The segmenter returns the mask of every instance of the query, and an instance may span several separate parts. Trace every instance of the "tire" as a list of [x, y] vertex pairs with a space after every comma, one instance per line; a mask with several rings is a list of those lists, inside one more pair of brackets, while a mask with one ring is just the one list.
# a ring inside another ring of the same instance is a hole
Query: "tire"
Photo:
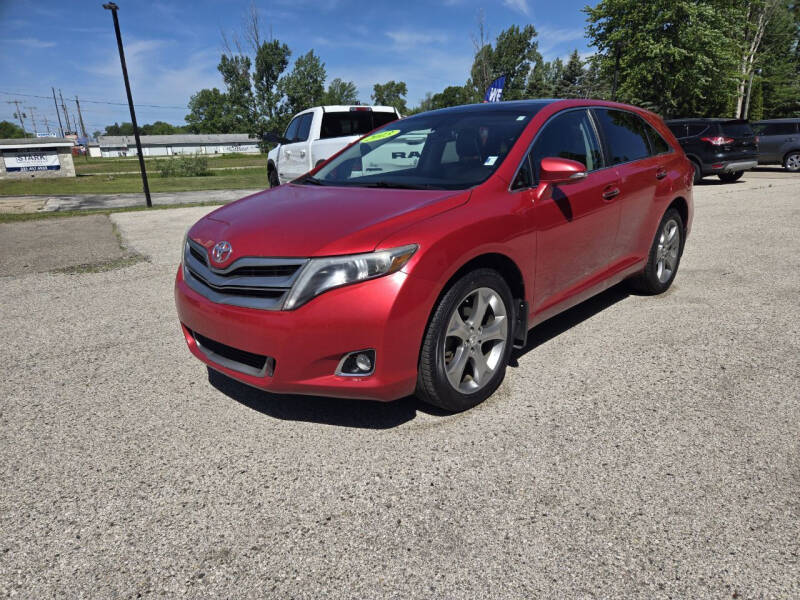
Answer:
[[693, 182], [696, 186], [702, 179], [703, 175], [702, 176], [702, 171], [700, 165], [694, 160], [689, 159], [694, 169]]
[[784, 160], [784, 168], [791, 172], [796, 172], [800, 171], [800, 151], [794, 151], [787, 154]]
[[273, 169], [269, 170], [268, 176], [268, 180], [271, 188], [278, 187], [280, 184], [278, 177], [277, 170], [273, 168]]
[[[513, 346], [514, 302], [508, 285], [496, 270], [481, 268], [464, 275], [449, 288], [435, 308], [424, 337], [419, 362], [417, 388], [418, 397], [429, 404], [454, 412], [462, 411], [476, 406], [492, 395], [504, 379], [506, 368]], [[474, 321], [472, 312], [476, 309], [482, 312]]]
[[648, 255], [648, 261], [643, 272], [631, 280], [632, 287], [638, 292], [649, 295], [656, 295], [665, 292], [671, 285], [677, 273], [684, 246], [685, 228], [682, 218], [676, 209], [670, 208], [662, 217]]
[[719, 179], [724, 183], [731, 183], [736, 181], [742, 177], [744, 171], [737, 171], [733, 172], [727, 173], [722, 173], [718, 174]]

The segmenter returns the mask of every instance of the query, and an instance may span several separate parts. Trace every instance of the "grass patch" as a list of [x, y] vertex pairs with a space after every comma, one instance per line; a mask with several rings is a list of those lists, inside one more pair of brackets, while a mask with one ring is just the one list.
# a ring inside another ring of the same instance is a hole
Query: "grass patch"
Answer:
[[7, 223], [28, 221], [45, 219], [95, 215], [99, 214], [110, 215], [111, 213], [148, 211], [207, 206], [221, 206], [222, 204], [218, 202], [202, 202], [198, 203], [186, 203], [166, 205], [157, 205], [150, 208], [143, 206], [121, 207], [106, 209], [93, 209], [24, 213], [0, 213], [0, 223]]
[[71, 274], [79, 274], [96, 273], [110, 271], [125, 268], [141, 262], [147, 262], [147, 258], [137, 253], [133, 253], [119, 258], [110, 260], [71, 266], [55, 270], [50, 272], [56, 273]]
[[[0, 195], [7, 196], [36, 195], [110, 194], [123, 193], [142, 193], [143, 189], [140, 175], [136, 173], [108, 176], [88, 176], [72, 178], [49, 178], [18, 180], [3, 180], [0, 184]], [[250, 167], [250, 168], [222, 171], [212, 171], [210, 176], [188, 177], [159, 177], [155, 169], [149, 174], [148, 179], [151, 192], [171, 192], [230, 189], [267, 189], [268, 185], [266, 168]]]
[[[73, 157], [74, 164], [77, 174], [139, 172], [138, 157], [126, 158], [90, 158], [82, 157]], [[266, 173], [267, 159], [266, 154], [225, 154], [223, 155], [201, 155], [208, 158], [208, 166], [213, 169], [222, 168], [245, 167], [261, 167]], [[157, 171], [156, 161], [171, 158], [170, 157], [145, 157], [145, 163], [148, 173]]]

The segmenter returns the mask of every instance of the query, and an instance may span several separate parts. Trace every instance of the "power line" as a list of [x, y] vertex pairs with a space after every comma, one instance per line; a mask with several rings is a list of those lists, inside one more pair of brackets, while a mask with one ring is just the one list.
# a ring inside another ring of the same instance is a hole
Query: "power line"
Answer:
[[[172, 105], [145, 104], [137, 103], [137, 106], [151, 108], [179, 109], [186, 110], [188, 106]], [[104, 100], [90, 100], [84, 99], [83, 103], [102, 104], [120, 106], [127, 106], [127, 103], [121, 102], [116, 102]], [[0, 91], [0, 94], [11, 96], [19, 96], [37, 98], [44, 98], [49, 99], [49, 96], [45, 96], [33, 94], [13, 93], [4, 91]]]

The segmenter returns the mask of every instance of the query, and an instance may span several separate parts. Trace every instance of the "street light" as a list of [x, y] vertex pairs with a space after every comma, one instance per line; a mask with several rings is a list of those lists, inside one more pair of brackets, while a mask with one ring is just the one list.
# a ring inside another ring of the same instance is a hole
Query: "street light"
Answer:
[[122, 70], [130, 112], [133, 130], [136, 144], [147, 207], [152, 206], [144, 159], [142, 151], [139, 133], [129, 81], [121, 36], [118, 19], [117, 12], [119, 8], [114, 2], [103, 4], [103, 8], [112, 12]]

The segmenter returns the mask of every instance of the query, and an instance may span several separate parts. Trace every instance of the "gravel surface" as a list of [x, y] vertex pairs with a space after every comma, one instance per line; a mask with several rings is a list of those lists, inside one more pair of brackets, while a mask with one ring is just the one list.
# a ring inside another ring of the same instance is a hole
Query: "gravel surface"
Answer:
[[[0, 282], [4, 276], [43, 272], [95, 264], [121, 259], [129, 254], [121, 246], [107, 215], [89, 215], [80, 217], [34, 220], [15, 223], [0, 223]], [[0, 292], [3, 303], [8, 302], [4, 294]]]
[[34, 274], [0, 278], [0, 331], [11, 363], [0, 376], [0, 596], [67, 597], [404, 598], [787, 598], [800, 596], [800, 263], [800, 177], [776, 173], [723, 187], [712, 183], [697, 187], [695, 225], [674, 287], [661, 298], [636, 297], [616, 288], [540, 326], [497, 393], [479, 408], [457, 415], [441, 415], [410, 398], [390, 404], [267, 395], [209, 373], [186, 349], [175, 315], [171, 286], [182, 233], [205, 209], [182, 209], [112, 215], [129, 245], [151, 259], [121, 270], [78, 275]]

